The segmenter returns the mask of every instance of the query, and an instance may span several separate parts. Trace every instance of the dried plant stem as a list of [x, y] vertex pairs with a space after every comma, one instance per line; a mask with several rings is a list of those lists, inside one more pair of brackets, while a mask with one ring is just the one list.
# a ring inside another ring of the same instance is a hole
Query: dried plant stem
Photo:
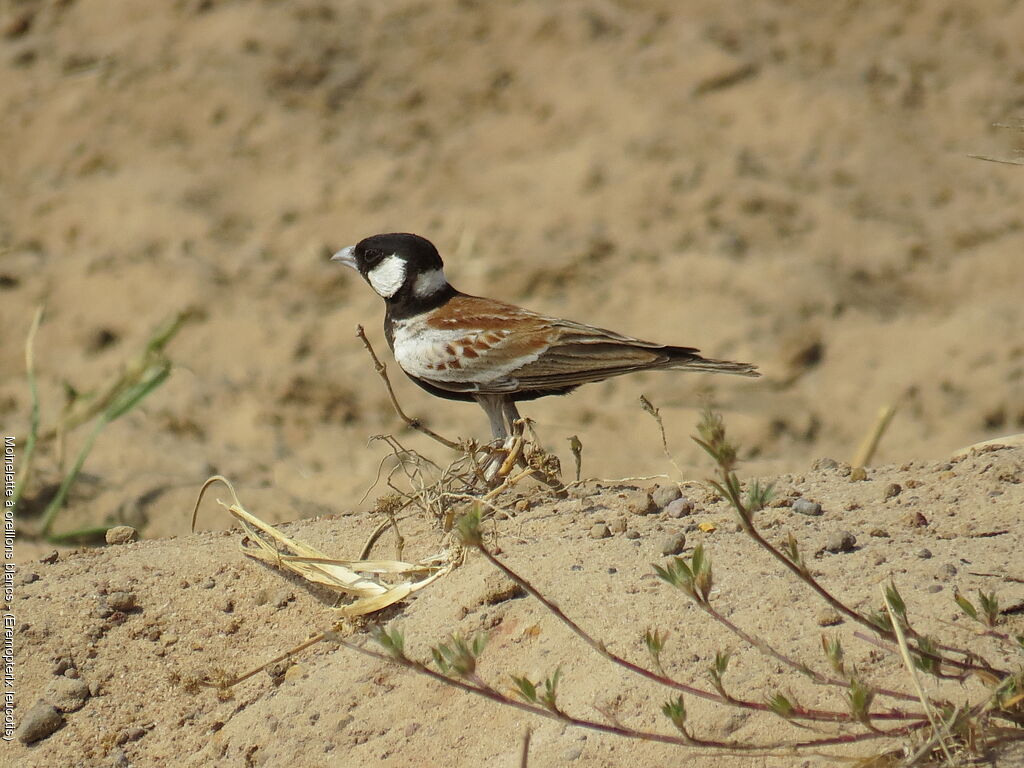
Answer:
[[[848, 689], [850, 684], [848, 680], [826, 676], [780, 652], [761, 638], [750, 634], [721, 614], [705, 601], [694, 601], [702, 610], [738, 637], [762, 653], [807, 676], [814, 682], [818, 684]], [[872, 686], [872, 690], [879, 695], [899, 700], [916, 702], [919, 698], [907, 693]], [[915, 713], [907, 717], [919, 718], [923, 715]]]
[[867, 466], [871, 461], [883, 435], [891, 422], [896, 410], [896, 405], [889, 405], [880, 409], [873, 427], [863, 440], [850, 465], [855, 468]]
[[34, 362], [34, 348], [35, 338], [41, 323], [44, 312], [44, 306], [40, 305], [36, 310], [26, 338], [25, 351], [26, 372], [31, 402], [31, 409], [29, 430], [24, 449], [21, 469], [11, 502], [11, 506], [16, 510], [18, 503], [31, 474], [34, 453], [38, 438], [40, 418], [40, 409]]
[[906, 736], [928, 725], [927, 720], [922, 720], [885, 731], [878, 730], [855, 734], [847, 734], [795, 742], [780, 742], [761, 744], [705, 740], [688, 735], [678, 736], [635, 729], [615, 723], [605, 723], [572, 716], [560, 709], [550, 709], [512, 698], [490, 686], [474, 673], [461, 679], [443, 674], [414, 659], [384, 653], [338, 638], [332, 638], [342, 646], [372, 658], [396, 663], [441, 683], [513, 708], [570, 725], [617, 736], [679, 746], [698, 747], [747, 754], [779, 749], [808, 748], [845, 745], [875, 739]]
[[945, 725], [935, 711], [924, 690], [910, 653], [900, 620], [890, 598], [884, 586], [880, 586], [880, 590], [884, 604], [894, 630], [901, 657], [924, 709], [933, 731], [933, 739], [937, 740], [948, 763], [953, 766], [953, 759], [947, 747], [946, 742], [948, 735]]
[[[740, 497], [739, 483], [731, 469], [720, 465], [721, 483], [712, 480], [713, 486], [726, 497], [737, 512], [743, 531], [761, 547], [807, 585], [835, 610], [866, 628], [890, 641], [896, 640], [893, 632], [882, 628], [865, 615], [851, 608], [833, 595], [813, 577], [805, 566], [792, 560], [763, 537], [753, 524], [753, 516]], [[1007, 672], [994, 667], [981, 659], [976, 663], [934, 654], [915, 646], [914, 651], [922, 656], [967, 672], [979, 670], [1005, 676]], [[938, 649], [962, 655], [966, 658], [978, 658], [965, 650], [942, 644], [935, 644]], [[907, 635], [916, 640], [919, 636], [908, 627]], [[705, 442], [697, 441], [717, 459], [714, 453]]]
[[[727, 697], [715, 692], [683, 683], [633, 663], [609, 650], [604, 643], [594, 638], [563, 612], [559, 606], [547, 598], [526, 579], [501, 561], [483, 545], [478, 543], [477, 547], [488, 562], [525, 590], [590, 647], [607, 660], [649, 680], [681, 692], [700, 698], [745, 709], [766, 712], [773, 711], [769, 704]], [[848, 713], [794, 707], [793, 719], [832, 722], [854, 722], [852, 716]], [[890, 720], [917, 720], [923, 718], [921, 714], [894, 712], [872, 714], [873, 719]]]
[[406, 414], [399, 403], [387, 374], [386, 365], [378, 358], [361, 325], [356, 326], [356, 335], [362, 342], [373, 362], [375, 370], [382, 379], [385, 385], [394, 409], [401, 419], [410, 427], [417, 430], [452, 450], [462, 450], [462, 446], [458, 443], [442, 436], [427, 427], [418, 419], [410, 417]]

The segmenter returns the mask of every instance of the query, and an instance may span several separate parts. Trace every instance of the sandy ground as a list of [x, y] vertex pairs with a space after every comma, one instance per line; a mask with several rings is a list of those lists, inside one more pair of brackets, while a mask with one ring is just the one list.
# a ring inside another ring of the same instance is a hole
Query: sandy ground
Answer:
[[[333, 249], [380, 231], [418, 231], [438, 244], [457, 287], [644, 337], [759, 364], [767, 376], [757, 381], [660, 373], [623, 378], [523, 408], [568, 470], [570, 435], [583, 441], [583, 475], [610, 478], [675, 474], [639, 394], [659, 405], [683, 480], [700, 480], [709, 469], [689, 437], [703, 399], [717, 403], [744, 450], [745, 472], [790, 481], [801, 472], [835, 517], [799, 521], [809, 541], [840, 524], [859, 537], [883, 523], [860, 504], [967, 445], [1024, 429], [1024, 171], [971, 158], [969, 153], [1009, 158], [1024, 146], [1024, 3], [999, 1], [822, 5], [808, 2], [357, 2], [9, 0], [0, 6], [0, 428], [23, 448], [30, 414], [22, 346], [36, 305], [47, 306], [35, 349], [44, 427], [58, 422], [68, 385], [85, 396], [103, 389], [164, 319], [186, 309], [195, 314], [167, 348], [175, 368], [166, 385], [100, 435], [56, 529], [127, 521], [149, 541], [104, 553], [63, 554], [54, 566], [37, 563], [53, 546], [30, 538], [42, 505], [62, 475], [56, 446], [41, 447], [24, 511], [16, 558], [41, 578], [16, 590], [29, 628], [20, 633], [19, 712], [44, 694], [53, 666], [68, 647], [81, 676], [103, 689], [64, 728], [37, 746], [0, 751], [40, 764], [106, 765], [120, 756], [141, 767], [223, 749], [227, 765], [301, 754], [305, 764], [366, 765], [430, 755], [428, 764], [472, 764], [514, 754], [525, 720], [337, 652], [311, 652], [309, 674], [276, 687], [254, 680], [229, 704], [186, 693], [167, 682], [172, 671], [264, 658], [323, 623], [327, 610], [301, 587], [241, 559], [228, 537], [184, 537], [197, 488], [214, 471], [231, 477], [249, 506], [271, 521], [321, 517], [295, 527], [351, 556], [368, 531], [383, 447], [368, 438], [389, 431], [424, 452], [432, 444], [401, 428], [353, 330], [361, 322], [383, 354], [382, 305], [360, 280], [325, 260]], [[596, 490], [570, 513], [541, 505], [500, 533], [505, 550], [587, 619], [612, 621], [601, 603], [664, 594], [644, 579], [666, 533], [649, 520], [637, 539], [588, 540], [598, 506], [621, 514], [609, 492]], [[1019, 537], [1020, 500], [975, 465], [962, 479], [927, 475], [942, 503], [922, 497], [929, 526], [823, 562], [852, 563], [880, 547], [887, 564], [859, 563], [863, 600], [897, 560], [909, 585], [934, 584], [945, 553], [967, 588], [1015, 589], [964, 574], [962, 546], [977, 546], [987, 572], [1004, 573]], [[487, 570], [473, 560], [390, 619], [409, 622], [423, 648], [464, 620]], [[626, 744], [537, 724], [536, 765], [558, 765], [574, 746], [609, 765], [665, 758]], [[435, 401], [396, 375], [394, 384], [406, 408], [445, 434], [484, 437], [487, 420], [475, 406]], [[868, 484], [807, 470], [820, 456], [849, 461], [880, 407], [898, 406]], [[109, 632], [82, 627], [102, 582], [135, 589], [142, 608]], [[507, 663], [547, 668], [571, 651], [569, 635], [543, 624], [542, 651]], [[739, 569], [734, 585], [767, 606], [789, 593], [760, 592], [762, 574]], [[941, 540], [945, 518], [1011, 534], [976, 542], [963, 530]], [[411, 521], [418, 547], [440, 545], [428, 520]], [[922, 600], [949, 611], [950, 576]], [[279, 610], [255, 595], [283, 587], [296, 597]], [[520, 599], [509, 603], [519, 627], [542, 619]], [[171, 647], [143, 637], [150, 620], [180, 640]], [[118, 746], [108, 735], [135, 724], [147, 735]], [[649, 622], [657, 604], [639, 602], [629, 626]], [[571, 650], [576, 683], [595, 660]], [[640, 689], [626, 689], [637, 710], [656, 721]], [[86, 436], [80, 429], [66, 439], [64, 465]], [[227, 527], [227, 516], [205, 515], [206, 527]], [[220, 611], [230, 585], [237, 608]], [[762, 628], [788, 641], [789, 627]]]

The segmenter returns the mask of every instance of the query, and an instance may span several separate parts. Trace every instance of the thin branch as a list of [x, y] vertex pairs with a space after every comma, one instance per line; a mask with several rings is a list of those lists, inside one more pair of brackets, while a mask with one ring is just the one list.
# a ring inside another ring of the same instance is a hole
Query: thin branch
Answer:
[[372, 359], [375, 370], [383, 380], [395, 411], [408, 426], [419, 431], [443, 445], [453, 450], [463, 450], [461, 445], [440, 435], [427, 427], [418, 419], [410, 417], [405, 413], [399, 403], [387, 374], [386, 365], [380, 361], [366, 335], [362, 326], [357, 324], [356, 335], [362, 342]]

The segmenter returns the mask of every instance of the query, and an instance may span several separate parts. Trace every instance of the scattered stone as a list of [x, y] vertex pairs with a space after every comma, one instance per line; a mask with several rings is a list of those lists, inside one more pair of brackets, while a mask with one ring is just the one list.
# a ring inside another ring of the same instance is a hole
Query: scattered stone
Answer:
[[869, 533], [870, 537], [880, 538], [889, 538], [891, 537], [890, 533], [886, 530], [881, 528], [873, 528]]
[[943, 585], [939, 584], [931, 584], [926, 587], [925, 591], [929, 593], [936, 593], [940, 592], [944, 589]]
[[514, 509], [518, 512], [524, 512], [529, 509], [530, 503], [527, 499], [520, 499], [515, 502]]
[[61, 727], [64, 723], [64, 718], [56, 708], [44, 702], [39, 702], [25, 714], [18, 729], [18, 739], [25, 744], [30, 744], [45, 739]]
[[88, 685], [82, 680], [69, 678], [61, 676], [53, 679], [46, 690], [46, 699], [58, 710], [65, 713], [75, 712], [83, 707], [90, 694]]
[[628, 539], [634, 540], [639, 539], [641, 535], [640, 532], [635, 529], [631, 529], [626, 531], [625, 536]]
[[810, 516], [819, 516], [823, 514], [822, 508], [820, 503], [811, 501], [804, 498], [797, 498], [792, 504], [792, 510], [799, 514]]
[[831, 626], [835, 626], [843, 622], [843, 617], [836, 611], [832, 609], [825, 609], [819, 613], [816, 620], [819, 626], [826, 627]]
[[571, 762], [579, 759], [583, 752], [583, 748], [577, 746], [569, 749], [564, 753], [563, 758], [565, 762]]
[[698, 530], [704, 533], [712, 533], [716, 531], [717, 527], [714, 523], [708, 522], [701, 522], [697, 527]]
[[124, 751], [120, 749], [115, 749], [110, 754], [110, 758], [108, 765], [112, 768], [129, 768], [130, 763]]
[[951, 563], [945, 563], [940, 569], [940, 577], [944, 577], [948, 578], [957, 575], [958, 571], [957, 567]]
[[655, 488], [651, 495], [653, 500], [657, 507], [663, 509], [669, 506], [673, 502], [681, 497], [681, 491], [676, 485], [663, 485]]
[[610, 526], [611, 533], [624, 533], [627, 528], [627, 523], [626, 518], [620, 516], [611, 521]]
[[912, 478], [905, 481], [906, 488], [913, 489], [920, 487], [922, 485], [921, 481], [916, 479]]
[[896, 483], [891, 483], [886, 486], [883, 495], [883, 502], [900, 495], [902, 491], [902, 487]]
[[933, 556], [931, 551], [926, 548], [922, 548], [915, 553], [918, 558], [925, 559], [929, 559]]
[[692, 514], [695, 507], [692, 501], [684, 497], [680, 497], [669, 503], [664, 509], [667, 516], [671, 518], [678, 519]]
[[857, 502], [853, 501], [849, 501], [844, 504], [844, 511], [853, 511], [857, 510], [861, 508], [861, 504]]
[[111, 610], [125, 613], [129, 613], [138, 607], [136, 597], [134, 593], [126, 591], [117, 591], [107, 595], [105, 599], [106, 604]]
[[68, 670], [76, 667], [74, 660], [70, 657], [62, 657], [56, 660], [52, 669], [52, 674], [56, 676], [63, 675]]
[[886, 555], [880, 552], [875, 552], [872, 556], [872, 560], [873, 564], [877, 566], [883, 564], [887, 561]]
[[295, 600], [295, 595], [287, 589], [282, 588], [275, 591], [271, 597], [269, 602], [275, 607], [279, 609], [285, 608], [289, 603]]
[[828, 538], [825, 546], [825, 550], [832, 553], [836, 553], [849, 552], [854, 550], [856, 543], [856, 538], [850, 531], [841, 531], [833, 534]]
[[906, 524], [910, 527], [924, 527], [928, 525], [928, 519], [921, 513], [916, 511], [908, 514], [904, 519]]
[[44, 564], [52, 564], [56, 563], [59, 559], [59, 552], [56, 550], [54, 550], [40, 558], [40, 562]]
[[663, 555], [675, 555], [679, 554], [684, 550], [686, 543], [686, 538], [684, 533], [680, 533], [667, 537], [663, 542], [661, 550]]
[[862, 467], [854, 467], [851, 471], [849, 478], [851, 482], [867, 481], [867, 475], [866, 470]]
[[814, 461], [812, 465], [812, 470], [817, 470], [815, 471], [837, 469], [839, 466], [839, 462], [831, 458], [823, 457], [825, 458], [820, 458]]
[[105, 538], [107, 545], [120, 545], [138, 541], [138, 533], [136, 529], [130, 526], [124, 525], [119, 525], [106, 530]]
[[29, 571], [19, 575], [16, 581], [17, 585], [28, 585], [40, 579], [39, 574]]
[[603, 524], [597, 524], [591, 527], [589, 534], [592, 539], [604, 539], [611, 536], [611, 531], [608, 525], [601, 523]]
[[145, 729], [136, 726], [123, 729], [119, 731], [115, 738], [115, 743], [118, 745], [122, 745], [131, 741], [139, 741], [146, 733]]
[[623, 505], [629, 514], [639, 516], [643, 516], [657, 513], [659, 508], [655, 503], [650, 493], [643, 491], [639, 491], [628, 494], [624, 494]]

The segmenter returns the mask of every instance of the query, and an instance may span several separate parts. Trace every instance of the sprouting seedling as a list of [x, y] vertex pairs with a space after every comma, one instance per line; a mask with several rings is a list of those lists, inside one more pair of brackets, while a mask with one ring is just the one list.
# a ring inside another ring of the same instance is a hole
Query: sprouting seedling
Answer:
[[668, 633], [657, 629], [649, 629], [645, 632], [644, 639], [645, 645], [651, 658], [652, 664], [658, 673], [664, 675], [664, 671], [661, 664], [661, 654], [667, 640]]
[[472, 677], [475, 673], [478, 660], [486, 645], [487, 637], [486, 633], [478, 633], [467, 639], [461, 632], [452, 635], [448, 643], [439, 644], [432, 649], [432, 656], [435, 664], [442, 673], [448, 675], [456, 675], [460, 677]]
[[958, 592], [954, 592], [954, 599], [963, 612], [972, 619], [990, 628], [995, 626], [1000, 618], [999, 603], [994, 591], [986, 592], [979, 590], [978, 595], [980, 610], [967, 598]]

